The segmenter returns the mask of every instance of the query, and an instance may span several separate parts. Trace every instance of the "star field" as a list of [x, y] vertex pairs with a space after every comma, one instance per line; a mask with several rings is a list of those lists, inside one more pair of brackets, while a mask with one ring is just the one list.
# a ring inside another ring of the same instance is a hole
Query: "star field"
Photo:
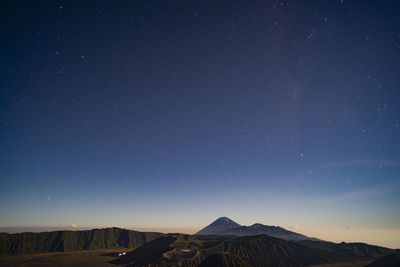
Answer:
[[69, 225], [104, 226], [116, 224], [128, 227], [198, 227], [213, 218], [225, 215], [244, 222], [257, 220], [266, 224], [318, 227], [400, 229], [400, 179], [400, 93], [400, 5], [395, 1], [343, 1], [141, 1], [6, 1], [1, 4], [1, 26], [0, 133], [0, 226], [56, 226]]

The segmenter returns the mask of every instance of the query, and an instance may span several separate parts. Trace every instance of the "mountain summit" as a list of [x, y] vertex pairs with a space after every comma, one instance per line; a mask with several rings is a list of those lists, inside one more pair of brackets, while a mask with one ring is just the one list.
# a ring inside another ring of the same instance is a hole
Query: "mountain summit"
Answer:
[[242, 226], [227, 217], [220, 217], [209, 225], [198, 232], [197, 231], [196, 235], [220, 235], [220, 233], [224, 232], [230, 229], [235, 228], [241, 227]]
[[298, 241], [305, 240], [316, 240], [315, 238], [311, 238], [292, 231], [287, 230], [278, 226], [270, 226], [257, 223], [250, 226], [242, 226], [230, 219], [226, 217], [221, 217], [203, 229], [196, 233], [196, 235], [212, 235], [251, 236], [265, 234], [269, 236], [286, 240]]
[[216, 226], [233, 227], [239, 227], [240, 225], [229, 218], [227, 217], [221, 217], [219, 218], [209, 225], [210, 226]]

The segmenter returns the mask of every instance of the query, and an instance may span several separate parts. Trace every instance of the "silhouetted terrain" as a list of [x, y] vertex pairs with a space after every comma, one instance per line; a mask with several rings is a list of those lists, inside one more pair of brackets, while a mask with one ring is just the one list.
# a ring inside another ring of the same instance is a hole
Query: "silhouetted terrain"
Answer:
[[224, 253], [217, 253], [211, 255], [204, 260], [199, 266], [200, 267], [206, 267], [210, 266], [221, 267], [248, 267], [252, 266], [248, 264], [241, 259], [237, 256], [232, 254]]
[[368, 265], [366, 266], [369, 267], [383, 267], [381, 266], [388, 267], [396, 267], [400, 266], [400, 252], [396, 252], [396, 253], [391, 254], [377, 259]]
[[241, 237], [205, 236], [196, 236], [177, 234], [173, 234], [163, 236], [144, 245], [111, 262], [114, 264], [126, 266], [141, 266], [145, 265], [158, 266], [198, 266], [199, 264], [214, 263], [219, 266], [307, 266], [317, 264], [352, 261], [377, 258], [392, 252], [394, 250], [360, 243], [354, 243], [338, 244], [320, 241], [314, 246], [307, 243], [303, 244], [296, 242], [279, 239], [265, 235]]
[[303, 240], [316, 240], [318, 239], [308, 237], [285, 229], [278, 226], [270, 226], [257, 223], [250, 226], [242, 226], [230, 219], [226, 217], [221, 217], [195, 234], [198, 235], [223, 235], [244, 236], [259, 235], [264, 234], [269, 236], [278, 238], [286, 240], [292, 240], [296, 241]]
[[[363, 261], [368, 262], [379, 258], [373, 266], [379, 266], [383, 263], [398, 262], [398, 254], [388, 255], [396, 251], [387, 248], [360, 243], [333, 243], [310, 238], [281, 228], [256, 224], [249, 227], [239, 225], [228, 218], [224, 217], [218, 219], [195, 235], [177, 234], [167, 234], [133, 231], [116, 228], [97, 229], [84, 231], [61, 231], [37, 233], [0, 234], [0, 266], [17, 266], [31, 263], [35, 266], [58, 264], [64, 264], [65, 260], [77, 264], [82, 257], [82, 264], [98, 266], [104, 259], [104, 266], [111, 264], [123, 266], [228, 266], [232, 267], [253, 266], [306, 266], [324, 264]], [[15, 257], [9, 255], [17, 255], [50, 252], [70, 252], [71, 257], [56, 255], [60, 261], [48, 254], [38, 254], [37, 258], [30, 256], [23, 256]], [[79, 251], [105, 250], [110, 249], [110, 253], [104, 252], [100, 254], [79, 254]], [[211, 232], [221, 232], [239, 233], [236, 235], [201, 235]], [[278, 238], [264, 234], [255, 235], [256, 231], [272, 233], [286, 238]], [[120, 254], [121, 250], [127, 252], [125, 255]]]
[[5, 255], [14, 255], [40, 253], [51, 252], [94, 250], [102, 249], [125, 248], [135, 248], [141, 246], [146, 243], [161, 236], [163, 234], [150, 232], [140, 232], [116, 228], [107, 228], [103, 229], [99, 229], [80, 231], [60, 231], [36, 233], [27, 232], [14, 234], [0, 233], [0, 254]]
[[55, 252], [34, 254], [16, 255], [0, 255], [0, 267], [47, 267], [51, 266], [64, 267], [73, 267], [77, 266], [92, 267], [114, 267], [116, 266], [107, 262], [118, 257], [118, 253], [126, 251], [130, 249], [124, 249], [118, 248], [120, 249], [94, 250], [77, 251], [67, 252]]

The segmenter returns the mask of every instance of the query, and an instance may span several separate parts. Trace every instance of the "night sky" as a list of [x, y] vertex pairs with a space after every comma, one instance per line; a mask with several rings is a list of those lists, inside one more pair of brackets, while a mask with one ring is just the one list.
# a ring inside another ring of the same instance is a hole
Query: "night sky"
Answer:
[[[326, 1], [2, 1], [0, 5], [0, 59], [0, 227], [41, 226], [68, 226], [103, 227], [113, 225], [134, 228], [167, 228], [193, 232], [220, 216], [227, 216], [241, 224], [261, 223], [280, 226], [335, 241], [344, 240], [352, 233], [363, 231], [356, 240], [400, 247], [400, 223], [400, 1]], [[334, 230], [339, 232], [333, 236], [320, 236], [314, 229]], [[368, 234], [383, 230], [391, 239], [383, 239], [382, 234], [367, 239]]]

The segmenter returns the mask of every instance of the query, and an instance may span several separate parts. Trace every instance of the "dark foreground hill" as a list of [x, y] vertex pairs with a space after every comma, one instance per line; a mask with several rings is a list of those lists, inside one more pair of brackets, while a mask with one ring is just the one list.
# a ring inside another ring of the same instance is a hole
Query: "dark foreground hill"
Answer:
[[283, 240], [265, 235], [241, 237], [205, 236], [196, 236], [177, 234], [163, 236], [144, 245], [111, 262], [111, 263], [126, 266], [198, 266], [202, 264], [203, 266], [226, 266], [307, 266], [315, 264], [333, 263], [360, 260], [371, 260], [388, 254], [393, 252], [393, 250], [361, 243], [344, 243], [338, 244], [320, 241], [313, 245], [311, 240], [303, 243]]
[[140, 232], [116, 228], [107, 228], [103, 229], [99, 229], [80, 231], [59, 231], [36, 233], [27, 232], [14, 234], [0, 233], [0, 255], [15, 255], [39, 253], [52, 252], [76, 251], [121, 248], [135, 248], [143, 245], [148, 242], [161, 236], [161, 233], [145, 232]]
[[208, 267], [212, 266], [217, 267], [251, 267], [251, 265], [250, 265], [245, 262], [239, 257], [233, 254], [225, 253], [217, 253], [209, 256], [202, 262], [200, 263], [199, 267]]
[[230, 219], [226, 217], [220, 217], [215, 221], [198, 232], [197, 231], [196, 235], [221, 235], [230, 236], [228, 235], [237, 236], [248, 236], [265, 234], [266, 235], [286, 240], [298, 241], [303, 240], [316, 240], [318, 239], [308, 237], [297, 233], [292, 231], [287, 230], [278, 226], [270, 226], [257, 223], [250, 226], [242, 226]]
[[396, 267], [400, 266], [400, 252], [398, 252], [376, 259], [366, 267], [381, 267], [383, 266], [386, 267]]

